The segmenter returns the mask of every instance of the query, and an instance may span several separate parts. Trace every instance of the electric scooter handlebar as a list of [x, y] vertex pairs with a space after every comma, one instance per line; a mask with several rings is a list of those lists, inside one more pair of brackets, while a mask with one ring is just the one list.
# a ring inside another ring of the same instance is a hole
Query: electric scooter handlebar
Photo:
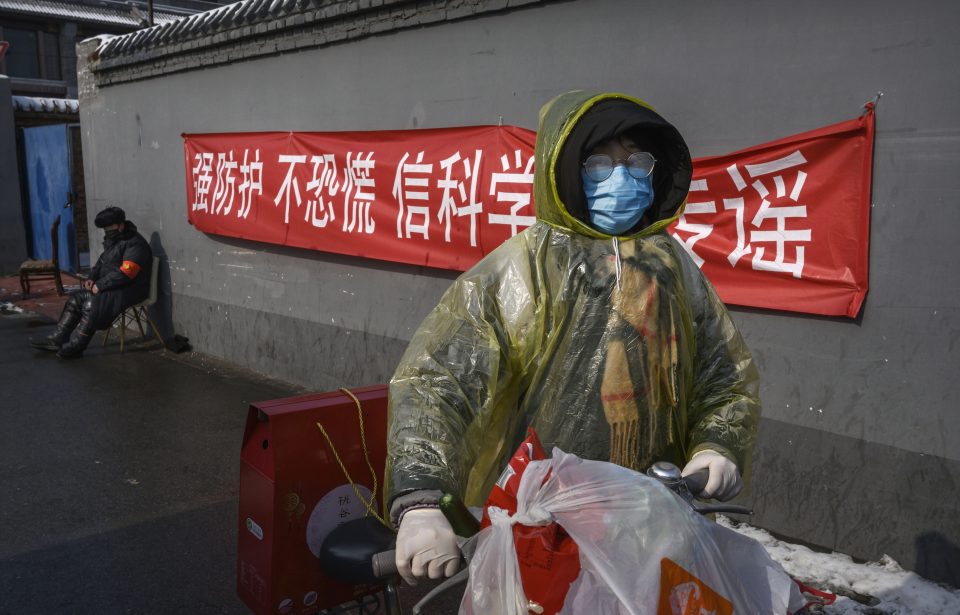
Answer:
[[752, 515], [753, 511], [745, 507], [733, 504], [719, 503], [712, 504], [695, 501], [696, 495], [702, 492], [707, 482], [709, 474], [706, 468], [683, 478], [679, 468], [670, 462], [655, 462], [647, 471], [647, 475], [658, 480], [690, 504], [695, 511], [701, 514], [726, 513]]
[[398, 576], [398, 570], [396, 564], [396, 550], [389, 550], [373, 554], [371, 558], [371, 563], [373, 575], [378, 579], [384, 580]]
[[[730, 505], [693, 504], [692, 498], [704, 490], [710, 474], [705, 469], [685, 477], [681, 476], [679, 470], [672, 464], [664, 462], [658, 462], [648, 471], [648, 475], [658, 480], [689, 502], [697, 512], [705, 513], [712, 512], [728, 512], [742, 514], [752, 514], [749, 510], [742, 507]], [[395, 550], [388, 550], [372, 554], [370, 560], [373, 576], [378, 579], [385, 580], [398, 576]], [[714, 511], [714, 508], [723, 509]]]
[[[320, 563], [326, 574], [332, 578], [351, 584], [373, 583], [398, 577], [394, 546], [396, 537], [394, 532], [372, 517], [366, 517], [342, 524], [328, 535], [321, 548]], [[702, 514], [721, 512], [740, 514], [753, 514], [750, 510], [740, 506], [724, 504], [711, 504], [694, 501], [695, 495], [703, 491], [709, 473], [705, 470], [683, 477], [675, 465], [665, 462], [657, 462], [646, 472], [689, 503], [694, 510]], [[440, 507], [456, 526], [455, 531], [466, 536], [474, 534], [479, 530], [475, 520], [471, 516], [472, 526], [463, 519], [469, 514], [459, 501], [451, 502], [449, 497]]]
[[685, 477], [681, 479], [689, 493], [694, 496], [702, 492], [708, 482], [709, 474], [708, 470], [704, 469]]

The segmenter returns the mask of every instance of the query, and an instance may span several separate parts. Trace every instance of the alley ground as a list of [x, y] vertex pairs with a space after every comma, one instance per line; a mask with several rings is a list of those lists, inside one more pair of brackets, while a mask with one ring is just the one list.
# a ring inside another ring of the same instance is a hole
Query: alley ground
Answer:
[[49, 334], [53, 323], [27, 314], [0, 315], [0, 372], [3, 403], [0, 443], [0, 613], [161, 613], [194, 612], [245, 613], [234, 592], [239, 449], [249, 402], [286, 396], [298, 392], [291, 387], [211, 365], [175, 359], [160, 350], [132, 349], [121, 355], [115, 342], [100, 349], [99, 336], [84, 360], [64, 361], [29, 348], [28, 337]]
[[82, 360], [64, 361], [28, 346], [29, 337], [49, 335], [63, 300], [51, 288], [41, 289], [27, 302], [21, 301], [16, 279], [0, 279], [0, 304], [14, 299], [25, 310], [0, 309], [0, 393], [2, 400], [0, 435], [0, 613], [16, 615], [29, 613], [84, 614], [137, 613], [250, 613], [236, 595], [236, 541], [240, 448], [249, 403], [299, 394], [302, 390], [193, 353], [177, 355], [161, 349], [159, 343], [132, 344], [122, 355], [115, 337], [103, 348], [99, 332]]

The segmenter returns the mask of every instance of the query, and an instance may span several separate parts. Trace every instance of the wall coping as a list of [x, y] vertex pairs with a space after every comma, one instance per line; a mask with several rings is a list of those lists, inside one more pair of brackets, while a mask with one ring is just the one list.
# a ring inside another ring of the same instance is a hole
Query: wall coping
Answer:
[[90, 71], [97, 87], [101, 87], [287, 52], [324, 46], [397, 30], [462, 19], [490, 12], [506, 10], [549, 0], [245, 0], [233, 4], [120, 36], [101, 35], [78, 44], [78, 58], [83, 69]]

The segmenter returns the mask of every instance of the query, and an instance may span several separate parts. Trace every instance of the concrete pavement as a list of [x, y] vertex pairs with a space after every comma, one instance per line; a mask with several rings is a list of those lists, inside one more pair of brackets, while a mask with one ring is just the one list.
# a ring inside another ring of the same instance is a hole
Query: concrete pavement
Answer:
[[121, 355], [115, 341], [100, 349], [100, 333], [83, 360], [65, 361], [27, 346], [30, 335], [46, 335], [53, 325], [48, 320], [29, 315], [0, 315], [0, 390], [3, 398], [0, 449], [0, 613], [247, 613], [235, 593], [236, 524], [240, 445], [249, 402], [298, 394], [297, 388], [202, 359], [184, 359], [156, 350], [133, 349]]
[[[236, 538], [240, 449], [249, 403], [300, 394], [306, 391], [195, 353], [177, 355], [161, 350], [159, 342], [127, 344], [127, 352], [121, 355], [115, 335], [105, 348], [99, 332], [81, 360], [64, 361], [30, 347], [27, 340], [51, 333], [54, 322], [47, 316], [1, 310], [0, 315], [0, 535], [0, 615], [32, 613], [85, 614], [251, 613], [236, 596]], [[434, 583], [425, 582], [400, 592], [408, 610]], [[460, 598], [449, 594], [432, 606], [431, 613], [456, 613]]]

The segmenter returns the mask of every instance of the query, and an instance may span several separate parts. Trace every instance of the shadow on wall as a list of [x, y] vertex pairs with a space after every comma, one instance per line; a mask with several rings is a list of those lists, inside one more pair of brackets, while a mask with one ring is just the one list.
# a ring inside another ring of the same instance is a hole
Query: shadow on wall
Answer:
[[157, 284], [157, 300], [152, 308], [152, 316], [160, 331], [161, 339], [167, 341], [172, 339], [175, 334], [172, 319], [172, 290], [168, 258], [157, 231], [151, 233], [149, 242], [154, 256], [159, 258], [158, 264], [159, 268]]
[[947, 584], [960, 589], [960, 548], [949, 540], [941, 533], [933, 531], [921, 534], [915, 539], [916, 553], [916, 572], [923, 577], [936, 582]]
[[732, 313], [754, 314], [764, 316], [773, 316], [798, 320], [816, 321], [823, 322], [839, 323], [861, 327], [866, 309], [868, 299], [865, 299], [856, 318], [849, 318], [845, 316], [836, 316], [824, 315], [801, 312], [792, 312], [780, 310], [730, 304], [725, 307]]

